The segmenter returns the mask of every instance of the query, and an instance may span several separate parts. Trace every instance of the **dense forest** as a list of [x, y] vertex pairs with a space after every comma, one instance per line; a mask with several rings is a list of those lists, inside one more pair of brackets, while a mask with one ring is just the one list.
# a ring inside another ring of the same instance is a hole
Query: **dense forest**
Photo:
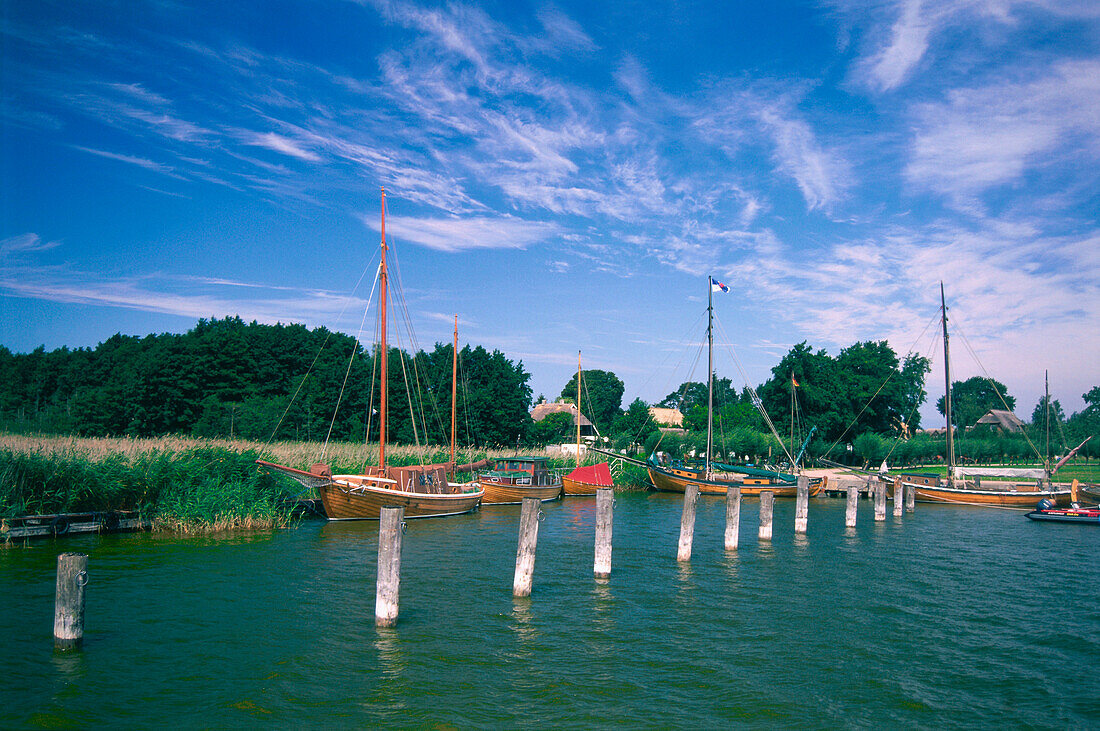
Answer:
[[[297, 325], [265, 325], [230, 318], [199, 321], [190, 332], [139, 337], [116, 335], [95, 347], [14, 354], [0, 345], [0, 429], [12, 432], [62, 433], [89, 436], [157, 436], [169, 434], [253, 439], [377, 441], [380, 377], [375, 356], [351, 336]], [[911, 355], [900, 360], [885, 341], [857, 342], [833, 356], [802, 343], [794, 345], [759, 388], [735, 389], [729, 378], [715, 378], [715, 444], [721, 453], [748, 459], [797, 451], [812, 427], [817, 430], [806, 454], [844, 461], [932, 461], [943, 452], [943, 438], [920, 434], [919, 406], [926, 400], [927, 359]], [[467, 345], [459, 351], [457, 438], [463, 446], [500, 447], [532, 446], [572, 439], [572, 417], [558, 413], [536, 424], [531, 419], [532, 392], [522, 363], [512, 363], [500, 352]], [[683, 452], [705, 449], [707, 383], [686, 382], [656, 405], [681, 409], [686, 434], [661, 435], [640, 398], [623, 408], [624, 383], [613, 373], [595, 370], [584, 372], [583, 409], [612, 447]], [[450, 343], [412, 354], [391, 347], [388, 353], [389, 441], [404, 444], [449, 442], [453, 347]], [[959, 454], [972, 461], [1035, 459], [1035, 446], [1046, 450], [1046, 404], [1037, 405], [1026, 435], [998, 436], [989, 430], [964, 430], [987, 410], [1016, 404], [1001, 383], [981, 384], [972, 379], [953, 384], [955, 419], [966, 435]], [[1100, 386], [1084, 395], [1086, 409], [1066, 419], [1057, 400], [1051, 400], [1050, 450], [1059, 455], [1089, 435], [1098, 435], [1080, 454], [1093, 457], [1100, 453]], [[563, 385], [561, 399], [576, 400], [576, 376]]]
[[[380, 376], [373, 357], [352, 336], [296, 325], [265, 325], [228, 318], [201, 321], [187, 333], [134, 337], [117, 334], [94, 348], [43, 350], [17, 355], [0, 346], [0, 426], [8, 430], [79, 434], [84, 436], [189, 434], [193, 436], [321, 440], [327, 437], [350, 441], [377, 440]], [[498, 352], [467, 346], [460, 351], [458, 430], [462, 443], [476, 445], [513, 445], [530, 430], [528, 373]], [[433, 351], [411, 355], [391, 347], [388, 352], [389, 440], [400, 443], [449, 442], [453, 345], [437, 345]]]

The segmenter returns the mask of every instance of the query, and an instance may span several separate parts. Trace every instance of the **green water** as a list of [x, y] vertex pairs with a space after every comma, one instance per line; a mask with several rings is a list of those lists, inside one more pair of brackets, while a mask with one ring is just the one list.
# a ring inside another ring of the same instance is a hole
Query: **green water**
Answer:
[[[845, 531], [843, 500], [813, 499], [807, 536], [793, 535], [794, 501], [777, 501], [772, 543], [757, 542], [757, 501], [745, 499], [738, 552], [723, 551], [724, 500], [701, 498], [691, 563], [675, 561], [682, 499], [664, 494], [618, 494], [615, 507], [612, 579], [604, 584], [592, 579], [595, 500], [581, 497], [543, 505], [531, 599], [512, 598], [519, 506], [486, 508], [470, 516], [409, 522], [404, 541], [399, 624], [380, 631], [373, 624], [377, 523], [308, 523], [272, 533], [193, 538], [143, 534], [69, 538], [0, 549], [0, 645], [4, 662], [0, 693], [0, 727], [359, 727], [379, 725], [477, 727], [923, 727], [1100, 727], [1100, 527], [1032, 523], [1015, 511], [918, 504], [916, 513], [874, 524], [870, 502], [861, 501], [858, 529]], [[51, 648], [56, 555], [64, 550], [89, 553], [85, 648], [61, 655]]]

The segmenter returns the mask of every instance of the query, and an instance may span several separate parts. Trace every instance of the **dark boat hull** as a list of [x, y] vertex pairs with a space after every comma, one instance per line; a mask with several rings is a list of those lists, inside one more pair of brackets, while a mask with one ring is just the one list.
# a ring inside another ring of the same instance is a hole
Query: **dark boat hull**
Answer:
[[1100, 509], [1092, 508], [1049, 508], [1047, 509], [1037, 509], [1026, 514], [1027, 518], [1038, 521], [1062, 522], [1100, 525]]

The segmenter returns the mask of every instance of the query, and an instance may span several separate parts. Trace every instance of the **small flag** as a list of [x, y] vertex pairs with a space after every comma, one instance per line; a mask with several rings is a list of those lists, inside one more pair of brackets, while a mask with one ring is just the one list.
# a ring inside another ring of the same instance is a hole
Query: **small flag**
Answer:
[[728, 293], [728, 286], [712, 278], [711, 283], [712, 291], [720, 291]]
[[794, 376], [792, 375], [791, 379], [793, 387], [799, 387], [800, 383], [796, 380]]

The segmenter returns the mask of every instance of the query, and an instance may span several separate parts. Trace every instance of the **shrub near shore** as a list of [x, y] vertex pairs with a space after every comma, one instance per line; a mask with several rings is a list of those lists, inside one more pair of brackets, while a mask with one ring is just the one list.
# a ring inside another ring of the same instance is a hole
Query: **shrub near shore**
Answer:
[[135, 510], [157, 527], [181, 530], [277, 526], [289, 523], [289, 511], [281, 505], [287, 488], [254, 464], [259, 455], [254, 451], [237, 452], [219, 447], [196, 447], [180, 451], [156, 450], [131, 456], [115, 453], [96, 459], [79, 451], [46, 453], [20, 452], [0, 447], [0, 518], [11, 518], [17, 515]]

